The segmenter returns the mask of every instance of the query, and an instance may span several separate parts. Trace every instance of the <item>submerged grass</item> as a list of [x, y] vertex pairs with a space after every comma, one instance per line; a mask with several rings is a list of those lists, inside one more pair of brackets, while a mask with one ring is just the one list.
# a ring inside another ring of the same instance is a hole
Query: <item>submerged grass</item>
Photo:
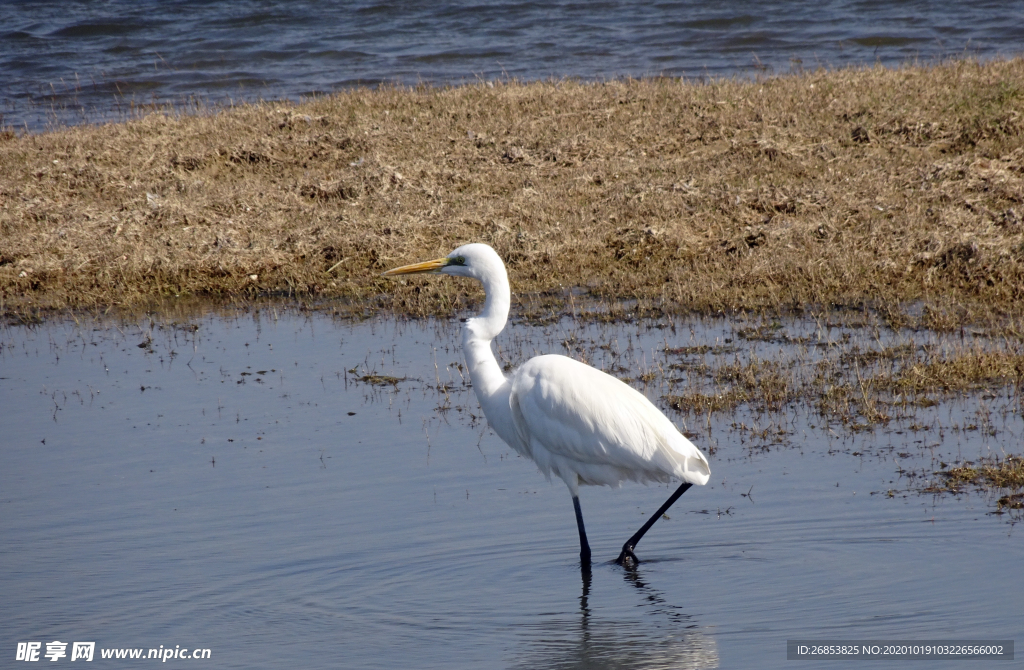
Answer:
[[1010, 488], [1019, 489], [1024, 488], [1024, 458], [1013, 456], [1002, 458], [995, 458], [977, 463], [970, 463], [955, 467], [941, 473], [946, 478], [948, 490], [955, 490], [965, 484], [988, 484], [1001, 488]]
[[[787, 344], [768, 361], [756, 353], [711, 356], [712, 346], [665, 350], [669, 369], [686, 373], [668, 380], [670, 391], [664, 398], [669, 406], [686, 414], [701, 415], [732, 411], [744, 405], [758, 412], [779, 412], [791, 404], [800, 403], [814, 408], [821, 417], [858, 432], [899, 419], [912, 419], [919, 409], [932, 407], [945, 400], [985, 392], [1004, 392], [1016, 397], [1018, 410], [1024, 397], [1024, 351], [1018, 341], [978, 340], [919, 344], [911, 333], [898, 343], [872, 346], [850, 341], [848, 334], [838, 339], [808, 335], [794, 337], [775, 327], [757, 326], [773, 333], [771, 341]], [[751, 329], [741, 327], [736, 332], [741, 335]], [[682, 394], [673, 392], [677, 388], [686, 389]]]
[[1024, 519], [1024, 490], [1024, 457], [1012, 455], [985, 458], [975, 462], [968, 462], [933, 474], [940, 476], [942, 480], [929, 482], [921, 491], [932, 493], [961, 493], [968, 487], [984, 491], [995, 492], [999, 496], [995, 503], [996, 507], [994, 513], [999, 514], [1010, 513], [1012, 522]]
[[545, 295], [562, 302], [569, 287], [671, 313], [843, 306], [878, 311], [891, 325], [950, 330], [972, 323], [1019, 333], [1024, 299], [1024, 58], [984, 63], [959, 61], [932, 67], [844, 69], [749, 81], [684, 82], [670, 78], [603, 82], [485, 82], [460, 88], [363, 88], [305, 102], [247, 105], [211, 114], [155, 113], [136, 121], [21, 136], [7, 130], [0, 137], [0, 297], [4, 313], [28, 318], [41, 310], [142, 305], [175, 297], [283, 295], [334, 299], [362, 310], [369, 303], [411, 314], [448, 314], [479, 295], [456, 282], [384, 282], [378, 275], [390, 266], [441, 255], [465, 240], [487, 241], [506, 259], [515, 291], [541, 305]]

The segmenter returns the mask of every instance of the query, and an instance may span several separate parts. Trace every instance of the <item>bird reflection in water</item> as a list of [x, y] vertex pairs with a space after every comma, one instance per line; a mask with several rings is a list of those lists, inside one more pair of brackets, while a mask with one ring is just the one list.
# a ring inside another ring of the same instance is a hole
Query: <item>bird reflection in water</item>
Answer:
[[578, 617], [554, 616], [526, 628], [529, 649], [512, 664], [513, 668], [531, 668], [542, 667], [560, 670], [596, 670], [665, 669], [682, 670], [719, 667], [716, 640], [703, 632], [692, 616], [667, 602], [664, 596], [645, 582], [640, 570], [625, 570], [624, 580], [643, 595], [641, 610], [646, 616], [630, 621], [604, 619], [591, 608], [592, 571], [583, 570]]

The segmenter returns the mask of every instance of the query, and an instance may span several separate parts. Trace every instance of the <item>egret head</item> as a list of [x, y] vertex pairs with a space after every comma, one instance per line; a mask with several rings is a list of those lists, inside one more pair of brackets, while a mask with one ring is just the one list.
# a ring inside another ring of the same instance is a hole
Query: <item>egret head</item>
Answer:
[[499, 256], [490, 246], [480, 243], [471, 243], [459, 247], [451, 252], [447, 256], [424, 262], [404, 266], [387, 271], [382, 275], [391, 276], [419, 273], [442, 274], [457, 276], [468, 277], [482, 281], [488, 276], [497, 273], [504, 275], [504, 266]]

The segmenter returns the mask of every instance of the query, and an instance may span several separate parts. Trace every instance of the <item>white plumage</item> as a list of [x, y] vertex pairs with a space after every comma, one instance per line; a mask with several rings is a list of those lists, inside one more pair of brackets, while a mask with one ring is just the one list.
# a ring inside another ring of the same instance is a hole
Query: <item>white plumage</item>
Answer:
[[530, 359], [506, 378], [492, 353], [491, 342], [506, 324], [511, 295], [505, 267], [496, 252], [485, 244], [467, 244], [436, 260], [401, 267], [384, 273], [389, 276], [426, 272], [470, 277], [482, 282], [487, 297], [480, 316], [467, 320], [463, 334], [463, 345], [473, 387], [490, 426], [517, 452], [532, 459], [546, 476], [555, 475], [565, 481], [573, 498], [581, 544], [582, 566], [589, 567], [590, 554], [578, 498], [579, 485], [620, 485], [624, 480], [666, 482], [673, 477], [683, 481], [678, 490], [623, 547], [618, 563], [637, 563], [632, 550], [641, 537], [691, 484], [704, 485], [711, 473], [705, 456], [642, 394], [612, 376], [562, 355], [545, 355]]
[[580, 362], [560, 355], [546, 355], [530, 359], [511, 375], [510, 403], [513, 421], [521, 445], [511, 445], [535, 461], [545, 474], [553, 473], [565, 481], [574, 495], [578, 494], [577, 484], [619, 486], [624, 480], [668, 482], [670, 476], [702, 486], [709, 479], [709, 469], [705, 458], [645, 396], [619, 380]]

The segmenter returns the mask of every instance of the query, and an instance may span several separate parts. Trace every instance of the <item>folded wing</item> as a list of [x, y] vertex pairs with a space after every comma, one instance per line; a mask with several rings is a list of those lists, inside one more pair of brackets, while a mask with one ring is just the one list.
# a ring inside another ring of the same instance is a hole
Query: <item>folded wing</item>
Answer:
[[577, 484], [619, 485], [623, 480], [646, 481], [666, 481], [671, 477], [702, 485], [709, 481], [710, 471], [706, 458], [645, 396], [614, 377], [565, 356], [547, 355], [531, 359], [512, 375], [509, 401], [517, 434], [522, 444], [544, 473], [559, 475], [574, 492]]

